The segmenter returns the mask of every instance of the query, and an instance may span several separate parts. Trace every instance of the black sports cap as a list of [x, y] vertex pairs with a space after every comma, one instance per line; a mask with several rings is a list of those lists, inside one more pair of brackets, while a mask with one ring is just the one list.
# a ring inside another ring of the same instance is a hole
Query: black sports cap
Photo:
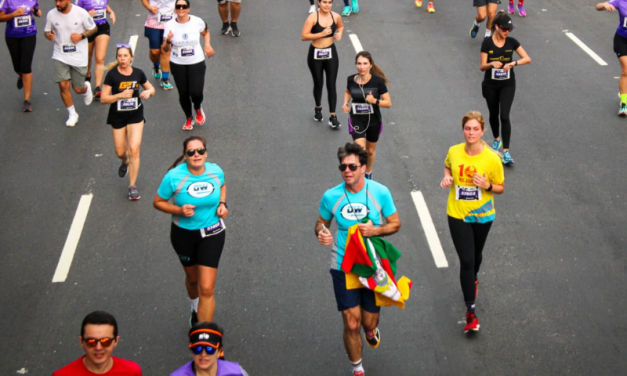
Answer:
[[495, 25], [499, 26], [499, 28], [506, 30], [513, 30], [514, 28], [512, 21], [509, 15], [504, 13], [503, 13], [493, 21]]

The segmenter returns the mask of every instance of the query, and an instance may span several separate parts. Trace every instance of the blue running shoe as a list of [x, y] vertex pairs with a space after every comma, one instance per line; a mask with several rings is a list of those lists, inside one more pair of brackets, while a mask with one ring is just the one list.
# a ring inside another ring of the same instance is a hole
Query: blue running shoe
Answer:
[[492, 143], [492, 148], [497, 151], [499, 150], [502, 145], [502, 141], [500, 140], [494, 140], [493, 145]]
[[358, 0], [352, 0], [352, 12], [354, 13], [358, 13], [360, 9], [359, 7]]
[[514, 161], [510, 154], [509, 150], [505, 151], [504, 151], [502, 160], [503, 164], [507, 165], [511, 165], [514, 164]]
[[627, 104], [621, 103], [619, 108], [618, 115], [621, 116], [627, 116]]
[[479, 25], [473, 22], [473, 25], [469, 32], [471, 38], [476, 38], [477, 34], [479, 30]]
[[351, 12], [351, 7], [349, 6], [345, 6], [343, 10], [342, 15], [343, 16], [347, 17], [350, 16]]

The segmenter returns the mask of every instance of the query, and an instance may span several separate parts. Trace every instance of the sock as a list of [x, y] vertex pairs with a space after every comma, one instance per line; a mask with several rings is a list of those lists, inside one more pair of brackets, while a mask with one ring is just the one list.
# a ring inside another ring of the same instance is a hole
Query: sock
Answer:
[[75, 107], [73, 106], [67, 108], [69, 115], [75, 115], [77, 114], [75, 110]]
[[620, 95], [620, 99], [622, 104], [627, 104], [627, 93], [625, 94], [621, 93]]
[[474, 24], [474, 25], [479, 26], [480, 26], [482, 22], [477, 22], [475, 19]]
[[191, 309], [195, 311], [196, 313], [198, 310], [199, 297], [194, 299], [190, 299]]
[[160, 67], [160, 63], [159, 61], [154, 63], [153, 64], [154, 68], [157, 69]]
[[487, 29], [486, 28], [485, 37], [491, 37], [491, 30]]
[[524, 0], [519, 0], [518, 4], [518, 8], [519, 7], [523, 6]]
[[515, 0], [509, 0], [509, 5], [512, 5], [513, 7], [514, 1]]
[[162, 74], [162, 80], [168, 80], [169, 78], [169, 76], [170, 72], [167, 72], [163, 71]]
[[355, 362], [351, 362], [353, 368], [353, 372], [357, 372], [359, 371], [364, 372], [364, 369], [362, 363], [362, 359], [358, 360], [360, 361]]
[[468, 303], [466, 304], [467, 308], [467, 312], [470, 312], [474, 314], [475, 312], [476, 307], [475, 303]]

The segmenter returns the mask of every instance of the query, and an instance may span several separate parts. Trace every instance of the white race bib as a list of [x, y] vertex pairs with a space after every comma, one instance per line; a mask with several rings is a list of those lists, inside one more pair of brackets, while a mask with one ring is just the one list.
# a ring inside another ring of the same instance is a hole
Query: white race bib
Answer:
[[95, 15], [94, 13], [93, 19], [96, 20], [106, 19], [106, 9], [103, 9], [99, 10], [95, 10]]
[[353, 115], [367, 115], [372, 114], [374, 113], [373, 106], [372, 104], [368, 103], [352, 103], [352, 111]]
[[332, 49], [330, 46], [329, 48], [325, 48], [321, 49], [317, 48], [314, 49], [314, 59], [317, 60], [325, 60], [332, 59]]
[[128, 111], [137, 110], [138, 108], [138, 98], [124, 98], [126, 99], [121, 99], [117, 101], [117, 110], [120, 111]]
[[66, 44], [62, 45], [62, 52], [65, 53], [73, 53], [77, 51], [77, 46], [74, 44]]
[[474, 186], [472, 187], [455, 185], [456, 200], [471, 201], [480, 201], [482, 197], [482, 189], [478, 187]]
[[623, 21], [623, 28], [627, 28], [627, 17], [625, 17]]
[[491, 78], [494, 80], [507, 80], [511, 77], [510, 76], [511, 67], [509, 71], [505, 71], [501, 69], [492, 68], [491, 74]]
[[158, 21], [162, 23], [170, 21], [173, 17], [173, 13], [159, 13], [158, 16]]
[[32, 19], [30, 15], [21, 15], [23, 16], [18, 16], [14, 18], [14, 25], [16, 28], [27, 27], [32, 25]]

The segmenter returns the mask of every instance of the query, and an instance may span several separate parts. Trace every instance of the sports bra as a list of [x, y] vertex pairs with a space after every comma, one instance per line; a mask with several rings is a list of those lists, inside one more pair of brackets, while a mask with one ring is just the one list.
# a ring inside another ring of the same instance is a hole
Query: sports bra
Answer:
[[[325, 30], [325, 28], [320, 25], [319, 22], [319, 10], [317, 13], [317, 21], [312, 28], [311, 31], [312, 34], [316, 34], [321, 32]], [[333, 21], [333, 22], [331, 26], [332, 30], [332, 33], [325, 37], [319, 39], [331, 38], [334, 37], [335, 33], [337, 29], [337, 25], [334, 18], [332, 12], [331, 14]]]

